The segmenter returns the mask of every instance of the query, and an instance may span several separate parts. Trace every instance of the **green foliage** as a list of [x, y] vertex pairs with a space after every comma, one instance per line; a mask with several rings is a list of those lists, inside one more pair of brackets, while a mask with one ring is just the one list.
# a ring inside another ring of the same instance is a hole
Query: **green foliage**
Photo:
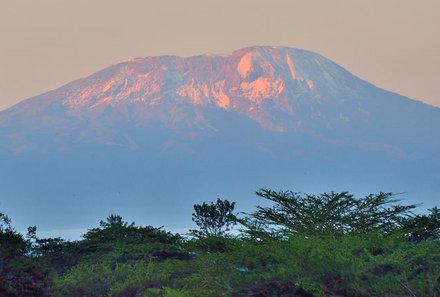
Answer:
[[230, 202], [226, 200], [217, 199], [216, 203], [212, 202], [208, 205], [205, 201], [203, 204], [196, 204], [193, 206], [195, 211], [192, 215], [192, 220], [196, 223], [200, 230], [191, 230], [191, 234], [198, 236], [221, 236], [225, 235], [227, 231], [230, 231], [235, 224], [235, 216], [233, 213], [235, 206], [235, 202]]
[[429, 214], [419, 215], [412, 217], [406, 219], [402, 221], [403, 228], [406, 232], [407, 237], [411, 240], [417, 242], [428, 240], [440, 240], [440, 210], [437, 206], [427, 211], [431, 212]]
[[222, 253], [228, 252], [232, 249], [235, 249], [237, 246], [237, 241], [233, 237], [227, 236], [215, 236], [210, 236], [203, 237], [199, 236], [191, 240], [186, 243], [186, 247], [192, 250], [203, 253], [211, 253], [215, 252]]
[[0, 250], [0, 296], [10, 297], [40, 297], [49, 296], [49, 289], [50, 281], [48, 277], [47, 271], [29, 258], [25, 256], [21, 255], [12, 256]]
[[11, 219], [5, 214], [0, 212], [0, 232], [14, 231], [11, 225]]
[[[282, 241], [265, 241], [259, 242], [235, 239], [237, 245], [224, 253], [206, 253], [197, 255], [190, 263], [185, 263], [180, 266], [174, 266], [174, 270], [184, 272], [179, 281], [174, 281], [174, 285], [179, 286], [186, 285], [196, 292], [203, 291], [206, 296], [219, 296], [218, 291], [228, 296], [250, 296], [259, 292], [264, 296], [276, 296], [288, 288], [297, 294], [292, 296], [332, 296], [409, 296], [410, 291], [417, 296], [438, 296], [440, 271], [439, 243], [431, 242], [427, 246], [415, 245], [396, 235], [385, 237], [377, 232], [360, 235], [356, 234], [341, 236], [306, 237], [297, 235]], [[271, 290], [274, 295], [263, 295]], [[428, 249], [433, 253], [428, 256]]]
[[257, 210], [246, 218], [240, 220], [252, 237], [270, 237], [277, 236], [282, 238], [297, 234], [311, 236], [331, 234], [361, 234], [371, 232], [380, 232], [384, 234], [388, 234], [399, 228], [401, 220], [406, 218], [410, 210], [416, 207], [415, 205], [404, 205], [396, 204], [400, 200], [394, 199], [392, 193], [371, 194], [363, 198], [355, 198], [347, 192], [337, 193], [333, 192], [317, 195], [305, 194], [289, 191], [275, 191], [267, 189], [262, 189], [256, 192], [257, 195], [274, 203], [272, 207], [257, 206]]
[[218, 199], [216, 203], [196, 205], [193, 218], [200, 228], [189, 240], [159, 228], [125, 222], [121, 216], [113, 214], [86, 233], [81, 241], [71, 242], [56, 238], [38, 239], [35, 227], [29, 228], [26, 238], [14, 231], [7, 216], [0, 216], [0, 296], [106, 297], [197, 296], [284, 296], [311, 297], [414, 297], [440, 297], [440, 261], [439, 210], [434, 208], [426, 215], [410, 215], [413, 205], [400, 206], [391, 194], [381, 193], [358, 199], [346, 192], [317, 195], [302, 195], [297, 193], [260, 190], [257, 195], [273, 202], [273, 207], [257, 207], [257, 211], [238, 221], [248, 227], [244, 236], [225, 236], [236, 219], [233, 213], [235, 203]]
[[4, 214], [0, 212], [0, 296], [11, 297], [40, 297], [49, 296], [48, 288], [50, 281], [46, 270], [35, 261], [27, 255], [30, 247], [30, 242], [25, 240], [21, 234], [17, 233], [11, 225], [11, 220]]
[[100, 227], [89, 230], [84, 236], [85, 240], [90, 243], [104, 243], [118, 241], [122, 241], [128, 243], [136, 243], [148, 241], [153, 242], [160, 242], [170, 244], [176, 243], [180, 238], [179, 236], [163, 230], [162, 227], [156, 228], [151, 226], [139, 227], [135, 226], [134, 222], [130, 224], [124, 222], [121, 216], [113, 214], [108, 217], [106, 221], [100, 221]]
[[129, 226], [132, 227], [136, 224], [133, 222], [130, 224], [129, 224], [123, 220], [122, 216], [115, 214], [110, 214], [106, 219], [106, 221], [100, 221], [100, 227], [104, 229], [113, 227], [118, 226], [116, 227], [121, 227], [125, 228]]
[[93, 264], [85, 262], [81, 263], [73, 268], [55, 283], [53, 291], [54, 296], [64, 296], [62, 297], [75, 296], [99, 297], [101, 296], [138, 296], [148, 290], [153, 289], [162, 289], [162, 283], [166, 280], [166, 276], [162, 275], [157, 270], [155, 262], [147, 262], [140, 261], [133, 263], [120, 263], [112, 265], [108, 263], [101, 263]]
[[190, 257], [178, 244], [181, 240], [180, 236], [165, 231], [161, 228], [156, 228], [149, 226], [143, 227], [137, 226], [133, 223], [129, 224], [123, 220], [121, 216], [112, 214], [105, 221], [101, 221], [98, 228], [91, 229], [84, 235], [84, 239], [76, 243], [66, 245], [65, 242], [52, 241], [40, 247], [44, 252], [42, 258], [47, 258], [54, 250], [64, 249], [65, 254], [74, 259], [73, 264], [69, 269], [62, 271], [57, 279], [53, 288], [53, 296], [155, 296], [155, 291], [162, 292], [162, 275], [155, 270], [158, 263], [171, 259], [186, 259]]

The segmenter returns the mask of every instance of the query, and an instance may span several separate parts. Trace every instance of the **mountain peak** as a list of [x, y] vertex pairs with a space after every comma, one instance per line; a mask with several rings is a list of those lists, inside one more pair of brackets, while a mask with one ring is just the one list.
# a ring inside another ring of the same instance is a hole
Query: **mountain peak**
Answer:
[[63, 201], [57, 212], [67, 223], [75, 220], [75, 211], [96, 213], [103, 205], [151, 213], [150, 218], [162, 208], [173, 220], [182, 209], [183, 201], [190, 207], [196, 199], [221, 195], [242, 199], [258, 187], [269, 185], [280, 189], [288, 185], [316, 188], [367, 191], [403, 192], [429, 197], [433, 203], [440, 192], [440, 132], [440, 110], [378, 88], [356, 77], [329, 60], [317, 54], [299, 49], [280, 47], [248, 47], [226, 55], [203, 55], [190, 57], [164, 56], [128, 59], [52, 91], [29, 99], [0, 113], [0, 175], [2, 196], [21, 213], [37, 212], [43, 216], [53, 215], [52, 206]]
[[[37, 117], [35, 110], [62, 110], [71, 117], [79, 119], [97, 119], [110, 113], [116, 118], [123, 118], [144, 125], [157, 120], [170, 125], [178, 124], [210, 126], [204, 121], [193, 117], [194, 109], [201, 108], [226, 110], [237, 113], [253, 120], [266, 130], [283, 131], [301, 131], [311, 129], [306, 123], [321, 122], [320, 126], [330, 127], [329, 122], [336, 118], [340, 121], [347, 121], [354, 117], [365, 118], [368, 114], [368, 101], [378, 100], [368, 95], [377, 89], [354, 76], [333, 62], [315, 53], [295, 48], [267, 46], [252, 46], [237, 50], [228, 55], [203, 55], [187, 57], [165, 56], [126, 59], [89, 76], [50, 92], [33, 98], [12, 109], [16, 111], [28, 109]], [[357, 106], [349, 115], [338, 109], [340, 104]]]
[[305, 67], [298, 66], [294, 60], [295, 53], [301, 50], [263, 46], [243, 48], [225, 56], [213, 55], [194, 56], [185, 58], [174, 56], [164, 56], [126, 59], [75, 83], [70, 84], [55, 91], [57, 95], [54, 99], [68, 109], [69, 113], [78, 115], [91, 114], [98, 117], [108, 106], [125, 113], [134, 108], [146, 109], [164, 109], [176, 104], [182, 104], [235, 110], [252, 118], [268, 129], [285, 130], [268, 121], [266, 101], [275, 102], [278, 109], [292, 115], [294, 111], [294, 97], [306, 93], [310, 93], [311, 98], [319, 98], [320, 94], [315, 82], [304, 74]]

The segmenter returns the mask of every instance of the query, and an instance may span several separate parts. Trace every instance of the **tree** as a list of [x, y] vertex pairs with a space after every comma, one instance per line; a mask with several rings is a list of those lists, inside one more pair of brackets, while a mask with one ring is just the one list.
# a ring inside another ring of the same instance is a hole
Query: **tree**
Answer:
[[371, 194], [363, 198], [356, 198], [347, 192], [336, 193], [332, 192], [318, 195], [306, 194], [290, 191], [275, 191], [268, 189], [261, 189], [256, 192], [257, 196], [273, 202], [273, 206], [269, 207], [258, 206], [256, 211], [240, 221], [248, 229], [248, 233], [252, 235], [266, 233], [277, 234], [282, 237], [294, 234], [300, 234], [308, 236], [331, 234], [356, 234], [377, 231], [383, 234], [388, 234], [400, 227], [402, 219], [408, 216], [410, 210], [416, 207], [415, 205], [398, 205], [399, 199], [395, 199], [393, 193], [387, 193]]
[[106, 221], [100, 221], [100, 227], [91, 229], [83, 236], [86, 240], [85, 243], [94, 243], [107, 244], [115, 242], [137, 243], [146, 242], [157, 242], [169, 244], [177, 242], [181, 237], [177, 234], [173, 234], [164, 230], [162, 226], [157, 228], [150, 226], [141, 227], [135, 226], [135, 222], [129, 223], [125, 221], [120, 215], [112, 214], [107, 217]]
[[115, 214], [111, 213], [106, 219], [106, 221], [100, 221], [100, 227], [106, 229], [104, 228], [117, 227], [121, 227], [125, 228], [128, 227], [132, 227], [136, 224], [133, 222], [130, 224], [129, 224], [123, 220], [122, 216]]
[[0, 212], [0, 251], [10, 255], [17, 256], [25, 255], [29, 249], [29, 242], [24, 239], [23, 236], [14, 229], [11, 224], [11, 219], [5, 214]]
[[418, 215], [403, 220], [402, 224], [407, 236], [411, 241], [419, 242], [430, 239], [440, 240], [440, 210], [437, 206], [433, 208], [428, 210], [430, 214]]
[[235, 202], [230, 202], [227, 200], [222, 200], [218, 198], [216, 202], [211, 202], [209, 205], [205, 202], [201, 204], [196, 204], [193, 206], [195, 211], [192, 215], [192, 220], [196, 223], [200, 230], [190, 230], [191, 233], [196, 236], [223, 236], [236, 224], [235, 217], [233, 213], [235, 206]]
[[7, 215], [0, 212], [0, 296], [7, 296], [28, 297], [39, 296], [37, 297], [49, 296], [49, 279], [47, 271], [35, 263], [28, 253], [31, 247], [30, 242], [27, 240], [11, 226], [11, 221]]
[[5, 214], [0, 212], [0, 232], [4, 232], [11, 231], [14, 229], [11, 226], [11, 219]]
[[388, 234], [401, 227], [401, 223], [403, 219], [410, 217], [412, 208], [413, 210], [418, 205], [403, 205], [399, 204], [400, 200], [395, 198], [393, 193], [384, 193], [383, 192], [376, 194], [370, 194], [363, 198], [355, 199], [355, 207], [352, 213], [351, 222], [351, 229], [352, 233], [366, 233], [372, 231], [378, 231], [383, 234]]

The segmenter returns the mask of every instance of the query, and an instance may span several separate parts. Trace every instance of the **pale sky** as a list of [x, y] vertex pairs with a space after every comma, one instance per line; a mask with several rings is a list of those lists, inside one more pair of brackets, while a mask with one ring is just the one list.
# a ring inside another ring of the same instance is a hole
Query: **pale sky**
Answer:
[[310, 50], [321, 54], [334, 61], [356, 75], [385, 89], [440, 107], [440, 0], [231, 0], [160, 0], [156, 1], [138, 0], [0, 0], [0, 111], [22, 100], [45, 92], [92, 73], [126, 58], [168, 54], [187, 56], [208, 53], [227, 54], [242, 47], [256, 45], [291, 46]]

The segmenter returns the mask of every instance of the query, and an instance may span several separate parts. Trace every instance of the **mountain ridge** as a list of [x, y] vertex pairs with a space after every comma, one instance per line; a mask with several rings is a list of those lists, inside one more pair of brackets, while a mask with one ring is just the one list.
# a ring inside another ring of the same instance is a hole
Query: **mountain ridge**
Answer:
[[[333, 62], [315, 53], [294, 48], [261, 46], [239, 49], [227, 56], [201, 55], [184, 58], [171, 55], [131, 59], [117, 63], [82, 79], [76, 80], [52, 91], [31, 98], [3, 112], [0, 118], [0, 126], [8, 117], [20, 118], [20, 114], [25, 114], [24, 122], [31, 120], [34, 124], [41, 125], [38, 121], [45, 108], [51, 113], [64, 113], [64, 119], [97, 118], [110, 107], [118, 117], [126, 118], [143, 126], [157, 117], [166, 125], [172, 126], [185, 121], [210, 129], [214, 129], [201, 113], [188, 117], [187, 107], [203, 107], [233, 110], [257, 122], [265, 129], [281, 132], [286, 131], [303, 131], [313, 132], [328, 129], [330, 120], [342, 126], [344, 122], [350, 122], [352, 117], [365, 120], [369, 117], [369, 111], [364, 105], [378, 104], [365, 93], [378, 92], [379, 88], [365, 81], [361, 80]], [[338, 104], [354, 104], [349, 113], [340, 110]], [[306, 127], [303, 122], [321, 121], [317, 127]], [[323, 108], [332, 109], [332, 112], [323, 112]], [[30, 106], [26, 112], [26, 104]]]
[[[172, 54], [167, 55], [153, 56], [143, 57], [127, 58], [111, 65], [91, 74], [86, 76], [82, 78], [76, 79], [70, 82], [38, 95], [25, 99], [18, 103], [1, 111], [0, 112], [4, 112], [19, 105], [28, 101], [36, 97], [44, 96], [63, 88], [76, 84], [80, 82], [110, 69], [113, 67], [131, 62], [147, 60], [148, 59], [161, 59], [165, 58], [182, 59], [207, 58], [226, 58], [240, 52], [247, 51], [251, 51], [261, 49], [270, 49], [274, 50], [278, 49], [300, 51], [327, 59], [321, 55], [311, 51], [307, 50], [289, 47], [277, 46], [249, 46], [234, 51], [230, 54], [203, 54], [186, 56], [170, 55]], [[364, 80], [358, 76], [351, 73], [349, 74], [361, 80], [365, 83], [379, 89], [383, 89], [369, 82]], [[435, 108], [440, 108], [429, 104], [422, 101], [406, 97], [411, 100], [416, 101]], [[349, 71], [333, 62], [328, 60], [348, 73]], [[396, 92], [386, 91], [400, 96], [405, 96]]]
[[186, 227], [183, 217], [197, 199], [208, 199], [223, 196], [239, 202], [244, 208], [255, 203], [246, 197], [259, 187], [286, 188], [309, 192], [348, 190], [363, 192], [388, 191], [424, 195], [427, 203], [433, 203], [440, 193], [440, 109], [379, 88], [357, 77], [335, 63], [313, 52], [284, 47], [247, 47], [225, 56], [202, 55], [185, 58], [166, 56], [132, 59], [115, 64], [88, 76], [22, 102], [0, 113], [0, 192], [9, 213], [23, 222], [39, 210], [43, 228], [52, 228], [44, 219], [52, 210], [66, 228], [83, 227], [72, 213], [84, 212], [84, 219], [91, 224], [97, 211], [102, 217], [117, 208], [133, 213], [146, 209], [150, 219], [157, 219], [157, 214], [171, 206], [169, 217], [174, 227]]

